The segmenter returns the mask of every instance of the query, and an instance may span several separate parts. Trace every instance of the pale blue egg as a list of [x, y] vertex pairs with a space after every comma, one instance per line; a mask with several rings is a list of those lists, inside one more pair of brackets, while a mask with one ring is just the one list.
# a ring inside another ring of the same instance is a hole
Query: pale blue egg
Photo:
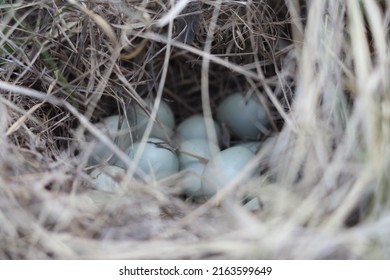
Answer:
[[117, 166], [107, 165], [108, 166], [103, 166], [97, 168], [91, 172], [90, 177], [92, 178], [96, 185], [98, 190], [109, 192], [115, 192], [119, 190], [120, 190], [120, 180], [124, 177], [126, 173], [124, 169]]
[[211, 158], [215, 155], [219, 153], [219, 148], [217, 144], [208, 141], [204, 139], [192, 139], [184, 141], [180, 144], [179, 158], [180, 166], [180, 170], [185, 171], [181, 179], [181, 186], [185, 194], [193, 198], [203, 197], [204, 196], [201, 185], [203, 171], [206, 165]]
[[179, 160], [181, 169], [185, 168], [186, 165], [199, 162], [200, 163], [206, 164], [211, 157], [219, 152], [219, 148], [217, 144], [208, 141], [203, 139], [191, 139], [183, 141], [180, 145]]
[[228, 128], [233, 135], [242, 139], [257, 139], [268, 124], [268, 118], [265, 110], [261, 104], [254, 98], [247, 100], [240, 94], [233, 94], [224, 99], [218, 107], [217, 112], [217, 118], [220, 123]]
[[[138, 162], [134, 162], [138, 168], [148, 175], [155, 179], [161, 179], [173, 175], [179, 171], [179, 161], [175, 151], [174, 151], [172, 147], [162, 140], [157, 138], [149, 138], [145, 143], [138, 142], [134, 143], [134, 145], [130, 147], [125, 151], [133, 161], [135, 157], [139, 150], [142, 149], [140, 160]], [[126, 169], [125, 164], [119, 160], [114, 164]]]
[[188, 196], [194, 198], [203, 197], [204, 195], [202, 191], [202, 177], [205, 166], [206, 165], [200, 162], [193, 162], [188, 164], [182, 169], [184, 172], [180, 180], [180, 185], [184, 193]]
[[[237, 176], [242, 172], [245, 167], [255, 156], [249, 149], [242, 147], [232, 147], [222, 151], [214, 157], [207, 163], [203, 173], [202, 180], [202, 192], [207, 196], [211, 196], [215, 194], [218, 190], [225, 187]], [[256, 173], [256, 169], [254, 167], [251, 171], [241, 175], [244, 177], [237, 183], [243, 183], [249, 180]]]
[[[178, 125], [177, 130], [177, 135], [180, 141], [183, 141], [193, 139], [201, 139], [208, 140], [208, 136], [206, 130], [205, 119], [203, 115], [198, 114], [189, 117], [184, 120]], [[221, 129], [218, 123], [213, 120], [211, 121], [214, 125], [216, 135], [218, 143], [221, 143], [222, 136]]]
[[253, 153], [256, 154], [259, 150], [262, 144], [262, 142], [258, 141], [248, 141], [246, 142], [242, 142], [238, 144], [234, 145], [237, 146], [244, 147], [248, 149]]
[[[167, 103], [162, 100], [160, 104], [159, 108], [157, 112], [156, 119], [159, 122], [154, 122], [149, 137], [154, 137], [167, 140], [171, 138], [174, 133], [175, 125], [175, 120], [174, 115], [170, 107]], [[131, 104], [127, 110], [127, 116], [132, 129], [132, 134], [134, 138], [138, 140], [141, 139], [145, 131], [150, 118], [141, 107], [136, 104]], [[148, 98], [145, 102], [149, 111], [153, 110], [154, 102]]]

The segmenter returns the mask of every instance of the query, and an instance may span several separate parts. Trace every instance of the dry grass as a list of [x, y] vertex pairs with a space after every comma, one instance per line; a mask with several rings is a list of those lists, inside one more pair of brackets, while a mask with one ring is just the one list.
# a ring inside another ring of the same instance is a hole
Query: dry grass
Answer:
[[[180, 5], [189, 4], [187, 0], [177, 1], [177, 6], [172, 6], [173, 1], [153, 0], [78, 1], [32, 0], [0, 1], [0, 259], [98, 259], [127, 258], [135, 259], [264, 258], [268, 259], [389, 258], [390, 200], [390, 133], [389, 40], [390, 8], [386, 1], [362, 0], [339, 1], [335, 0], [307, 1], [308, 6], [300, 6], [297, 1], [258, 0], [246, 1], [203, 1], [181, 11]], [[178, 120], [196, 112], [212, 114], [217, 103], [225, 96], [237, 91], [257, 96], [268, 107], [273, 123], [256, 158], [263, 168], [260, 175], [245, 186], [232, 185], [223, 192], [249, 193], [262, 201], [262, 209], [250, 213], [237, 201], [225, 201], [222, 194], [203, 204], [182, 200], [177, 177], [146, 184], [129, 177], [122, 181], [123, 190], [118, 195], [95, 191], [86, 166], [88, 147], [84, 134], [85, 130], [106, 142], [120, 156], [126, 156], [92, 124], [111, 113], [123, 113], [126, 105], [148, 96], [170, 100]], [[171, 20], [187, 13], [182, 19], [191, 23], [196, 32], [178, 34], [184, 20]]]

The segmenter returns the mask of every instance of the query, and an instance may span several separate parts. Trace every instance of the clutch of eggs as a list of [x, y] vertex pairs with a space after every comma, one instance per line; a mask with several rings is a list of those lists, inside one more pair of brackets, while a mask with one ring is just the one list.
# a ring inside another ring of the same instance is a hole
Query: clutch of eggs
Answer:
[[[148, 123], [149, 117], [138, 105], [131, 105], [127, 110], [127, 119], [123, 118], [118, 115], [109, 116], [99, 123], [94, 125], [101, 130], [101, 132], [107, 136], [123, 151], [129, 148], [135, 142], [141, 139]], [[154, 137], [163, 139], [167, 139], [172, 136], [175, 128], [175, 123], [173, 113], [169, 106], [166, 102], [161, 101], [156, 118], [156, 122], [154, 122], [149, 137]], [[107, 161], [112, 164], [117, 161], [111, 150], [103, 143], [93, 138], [93, 142], [94, 148], [89, 159], [89, 164], [92, 165], [98, 164]], [[148, 99], [145, 101], [147, 110], [152, 110], [154, 104], [152, 100]]]
[[[268, 125], [267, 115], [261, 104], [253, 98], [247, 100], [240, 94], [233, 94], [221, 102], [217, 109], [217, 122], [212, 119], [205, 119], [203, 115], [194, 115], [182, 121], [175, 130], [174, 115], [168, 104], [161, 101], [150, 135], [142, 142], [142, 138], [150, 118], [146, 110], [150, 113], [153, 109], [154, 102], [149, 99], [145, 100], [145, 110], [136, 105], [130, 105], [126, 112], [127, 121], [117, 115], [106, 118], [102, 123], [97, 125], [106, 134], [110, 136], [111, 140], [133, 160], [137, 167], [153, 179], [159, 180], [175, 174], [182, 170], [180, 183], [184, 193], [195, 198], [211, 196], [226, 186], [235, 178], [241, 176], [237, 183], [243, 183], [256, 174], [256, 167], [242, 175], [241, 174], [247, 163], [254, 158], [261, 145], [256, 139], [261, 135], [262, 129]], [[118, 172], [124, 172], [129, 167], [112, 155], [111, 151], [102, 143], [98, 143], [90, 160], [90, 164], [96, 164], [108, 159], [109, 163], [114, 165], [113, 169], [118, 168]], [[251, 140], [250, 142], [244, 142], [221, 151], [219, 145], [222, 141], [221, 124], [226, 127], [235, 138]], [[116, 189], [110, 179], [102, 179], [94, 173], [94, 178], [103, 182], [108, 186], [102, 190]], [[211, 141], [206, 129], [206, 121], [213, 130], [215, 141]], [[175, 139], [177, 147], [173, 147], [169, 145], [171, 139]]]

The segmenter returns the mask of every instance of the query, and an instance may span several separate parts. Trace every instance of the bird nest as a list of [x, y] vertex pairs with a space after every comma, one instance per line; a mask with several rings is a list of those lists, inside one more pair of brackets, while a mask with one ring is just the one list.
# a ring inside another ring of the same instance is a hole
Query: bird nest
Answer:
[[[211, 259], [259, 259], [387, 258], [390, 253], [388, 239], [390, 198], [389, 193], [390, 142], [389, 107], [389, 39], [388, 34], [390, 10], [383, 1], [299, 1], [255, 0], [249, 1], [129, 0], [95, 1], [19, 0], [0, 4], [1, 29], [0, 38], [0, 258], [7, 259]], [[257, 177], [207, 201], [197, 202], [183, 199], [176, 176], [146, 184], [134, 178], [125, 178], [121, 193], [108, 193], [96, 190], [80, 148], [85, 141], [84, 132], [94, 130], [96, 122], [113, 114], [123, 115], [129, 105], [148, 97], [163, 99], [173, 108], [177, 122], [194, 113], [215, 113], [216, 106], [224, 97], [237, 92], [258, 98], [267, 109], [271, 125], [256, 156], [262, 167]], [[227, 199], [229, 192], [257, 197], [260, 202], [258, 208], [249, 211], [240, 201]]]

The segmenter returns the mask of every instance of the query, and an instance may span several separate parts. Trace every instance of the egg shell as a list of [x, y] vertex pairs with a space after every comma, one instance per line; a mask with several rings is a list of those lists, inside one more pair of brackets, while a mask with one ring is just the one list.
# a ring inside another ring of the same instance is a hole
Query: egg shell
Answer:
[[208, 141], [203, 139], [189, 139], [191, 140], [186, 140], [181, 143], [180, 146], [179, 160], [181, 169], [185, 168], [188, 165], [194, 163], [201, 163], [203, 159], [207, 161], [202, 164], [206, 164], [209, 159], [215, 154], [219, 153], [219, 148], [217, 144]]
[[[221, 152], [207, 163], [204, 170], [202, 178], [202, 191], [205, 195], [210, 196], [214, 195], [218, 190], [224, 187], [230, 183], [235, 177], [239, 175], [241, 171], [245, 168], [246, 164], [256, 156], [248, 149], [243, 147], [231, 147]], [[243, 183], [250, 179], [256, 172], [255, 168], [249, 172], [244, 175], [244, 176], [238, 183]]]
[[181, 188], [182, 187], [183, 191], [187, 196], [195, 198], [204, 196], [202, 189], [202, 175], [204, 171], [205, 165], [205, 164], [198, 162], [192, 162], [194, 163], [187, 164], [183, 171], [185, 171], [181, 178], [180, 183]]
[[[178, 138], [182, 141], [193, 139], [201, 139], [208, 140], [206, 129], [205, 119], [203, 115], [198, 114], [189, 117], [182, 121], [178, 126], [176, 130]], [[214, 125], [217, 139], [218, 143], [221, 143], [222, 136], [221, 129], [218, 123], [213, 120]]]
[[[155, 137], [161, 139], [170, 139], [174, 133], [175, 126], [175, 122], [174, 115], [171, 109], [167, 103], [162, 100], [161, 101], [157, 112], [156, 119], [159, 122], [154, 122], [149, 137]], [[127, 112], [127, 116], [132, 128], [132, 134], [134, 138], [138, 140], [141, 139], [145, 131], [150, 118], [141, 107], [136, 104], [133, 104], [128, 107]], [[145, 102], [149, 110], [153, 111], [154, 101], [147, 99]]]
[[[107, 136], [123, 151], [131, 146], [132, 140], [130, 129], [126, 120], [122, 118], [118, 115], [114, 115], [104, 119], [104, 120], [100, 123], [94, 125], [101, 130], [103, 134]], [[103, 143], [93, 137], [89, 136], [87, 137], [94, 139], [91, 144], [94, 145], [93, 149], [90, 156], [88, 160], [89, 165], [93, 165], [98, 164], [105, 162], [112, 163], [116, 161], [115, 157], [111, 150]]]
[[243, 205], [243, 207], [249, 210], [253, 211], [261, 209], [261, 204], [259, 199], [257, 198], [253, 198], [247, 202]]
[[[138, 166], [142, 171], [156, 179], [161, 179], [167, 177], [176, 173], [179, 171], [179, 162], [178, 158], [176, 154], [170, 146], [162, 140], [157, 138], [149, 138], [145, 144], [144, 142], [144, 148], [142, 152], [141, 157], [138, 163]], [[130, 147], [125, 151], [129, 156], [133, 161], [136, 154], [141, 147], [141, 142], [137, 142], [131, 147]], [[123, 162], [119, 160], [114, 164], [124, 168], [126, 168]]]
[[237, 146], [244, 147], [249, 149], [252, 153], [256, 154], [259, 150], [262, 144], [261, 142], [257, 141], [246, 141], [248, 142], [244, 142], [234, 145]]
[[121, 179], [125, 176], [126, 172], [124, 169], [117, 166], [110, 165], [106, 165], [106, 166], [99, 167], [92, 171], [90, 175], [90, 176], [94, 181], [96, 185], [98, 190], [109, 192], [115, 192], [119, 190], [120, 190], [120, 185], [119, 183]]
[[261, 104], [254, 98], [247, 100], [240, 94], [233, 94], [224, 99], [218, 107], [217, 112], [217, 118], [220, 123], [226, 125], [233, 135], [242, 139], [256, 139], [261, 133], [261, 129], [267, 126], [268, 122], [268, 118], [265, 110]]

